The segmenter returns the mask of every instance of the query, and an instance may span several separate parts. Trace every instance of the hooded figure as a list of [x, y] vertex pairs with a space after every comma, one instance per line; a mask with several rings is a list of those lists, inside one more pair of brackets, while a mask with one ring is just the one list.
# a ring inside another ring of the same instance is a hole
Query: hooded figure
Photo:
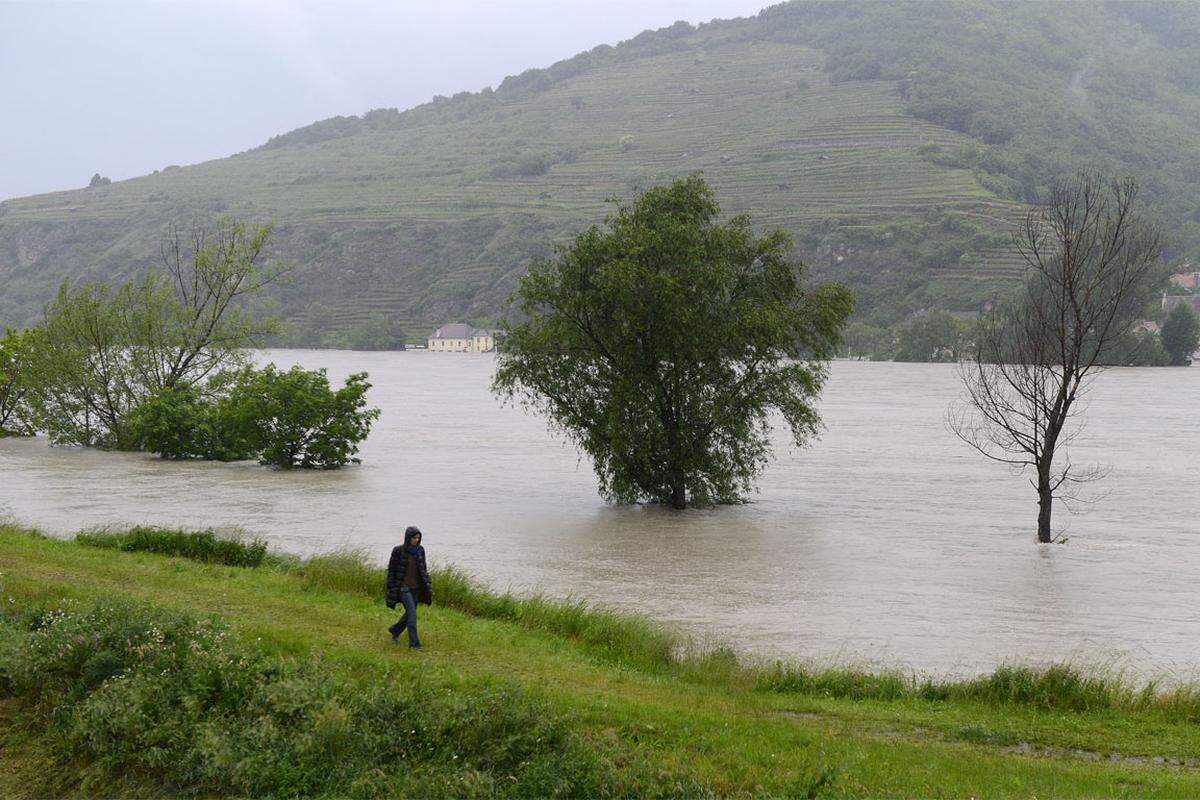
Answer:
[[389, 608], [394, 608], [399, 603], [404, 606], [405, 612], [397, 622], [388, 629], [395, 642], [406, 628], [409, 633], [409, 647], [421, 648], [417, 627], [417, 602], [428, 605], [432, 603], [431, 583], [426, 564], [425, 552], [420, 543], [422, 538], [421, 530], [414, 526], [409, 526], [405, 532], [405, 543], [393, 549], [388, 565], [386, 602]]

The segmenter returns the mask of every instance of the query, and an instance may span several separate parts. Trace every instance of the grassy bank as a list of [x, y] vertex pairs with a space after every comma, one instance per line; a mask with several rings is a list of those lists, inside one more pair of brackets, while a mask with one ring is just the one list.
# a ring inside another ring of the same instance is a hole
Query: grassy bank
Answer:
[[[1193, 797], [1200, 794], [1200, 698], [1187, 687], [1164, 692], [1066, 668], [1006, 668], [973, 680], [952, 681], [775, 663], [741, 663], [729, 651], [697, 652], [650, 621], [573, 603], [495, 593], [453, 570], [434, 570], [436, 606], [422, 610], [424, 652], [394, 646], [383, 629], [393, 615], [381, 603], [381, 572], [351, 552], [304, 561], [265, 553], [257, 567], [234, 566], [243, 556], [228, 544], [198, 552], [186, 533], [145, 531], [119, 540], [94, 531], [83, 546], [0, 526], [0, 794], [7, 797], [204, 795], [377, 796], [391, 792], [448, 796], [581, 795], [900, 797]], [[224, 547], [221, 559], [203, 554]]]

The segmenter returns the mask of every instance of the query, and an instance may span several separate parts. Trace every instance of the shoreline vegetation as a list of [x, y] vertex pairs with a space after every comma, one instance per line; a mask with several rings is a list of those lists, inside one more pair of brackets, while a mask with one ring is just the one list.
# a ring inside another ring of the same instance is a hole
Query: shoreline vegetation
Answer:
[[362, 552], [344, 551], [304, 559], [270, 550], [262, 540], [156, 528], [84, 531], [72, 542], [0, 523], [0, 794], [10, 797], [159, 796], [690, 796], [897, 797], [924, 796], [1184, 797], [1200, 794], [1200, 686], [1136, 684], [1121, 675], [1063, 665], [1001, 667], [986, 675], [957, 679], [748, 658], [725, 648], [703, 647], [651, 619], [581, 602], [493, 591], [452, 566], [433, 570], [435, 605], [426, 612], [427, 651], [415, 655], [392, 645], [384, 630], [383, 571]]

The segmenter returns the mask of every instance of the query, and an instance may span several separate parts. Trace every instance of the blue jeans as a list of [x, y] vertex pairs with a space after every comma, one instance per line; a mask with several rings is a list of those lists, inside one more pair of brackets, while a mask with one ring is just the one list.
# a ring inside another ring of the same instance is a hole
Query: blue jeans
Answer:
[[405, 586], [401, 591], [400, 598], [405, 610], [404, 614], [400, 618], [390, 629], [397, 637], [406, 627], [408, 630], [410, 646], [421, 646], [417, 630], [417, 604], [413, 591]]

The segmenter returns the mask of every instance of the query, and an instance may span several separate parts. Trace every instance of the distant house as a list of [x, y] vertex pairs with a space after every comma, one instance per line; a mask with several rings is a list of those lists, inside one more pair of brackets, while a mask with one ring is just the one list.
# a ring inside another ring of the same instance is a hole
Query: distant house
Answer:
[[1200, 285], [1200, 272], [1180, 272], [1170, 276], [1170, 282], [1182, 288], [1195, 292]]
[[479, 353], [490, 352], [495, 349], [495, 331], [487, 329], [477, 329], [468, 324], [462, 323], [451, 323], [438, 328], [428, 340], [428, 349], [432, 351], [445, 352], [464, 352]]

